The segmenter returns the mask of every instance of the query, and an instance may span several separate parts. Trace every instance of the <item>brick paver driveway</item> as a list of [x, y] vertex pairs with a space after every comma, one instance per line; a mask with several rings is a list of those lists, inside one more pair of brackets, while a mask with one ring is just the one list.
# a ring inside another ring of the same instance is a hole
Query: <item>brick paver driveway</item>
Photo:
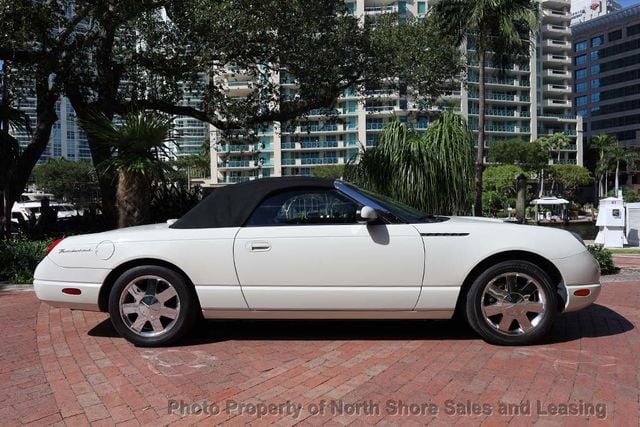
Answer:
[[154, 349], [136, 348], [115, 334], [105, 314], [58, 310], [39, 303], [32, 292], [0, 292], [0, 425], [33, 422], [39, 424], [65, 423], [69, 425], [125, 423], [129, 425], [177, 422], [184, 424], [235, 424], [276, 422], [280, 424], [361, 423], [386, 425], [409, 424], [475, 424], [498, 425], [507, 423], [636, 425], [639, 416], [640, 332], [633, 326], [640, 322], [640, 281], [621, 281], [605, 284], [599, 303], [582, 312], [560, 317], [550, 342], [530, 347], [499, 347], [486, 344], [465, 328], [452, 322], [420, 321], [322, 321], [208, 321], [181, 347]]

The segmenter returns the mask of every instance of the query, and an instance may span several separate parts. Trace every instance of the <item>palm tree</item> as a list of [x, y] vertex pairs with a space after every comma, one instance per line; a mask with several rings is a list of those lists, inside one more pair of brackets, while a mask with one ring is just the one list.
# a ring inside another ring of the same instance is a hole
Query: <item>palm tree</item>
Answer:
[[479, 108], [475, 182], [475, 201], [474, 208], [476, 216], [482, 215], [482, 177], [484, 168], [485, 120], [485, 70], [488, 54], [493, 54], [493, 61], [503, 73], [513, 62], [520, 62], [529, 57], [533, 37], [539, 25], [537, 2], [530, 0], [447, 0], [437, 2], [430, 12], [440, 30], [445, 34], [455, 37], [459, 45], [463, 45], [469, 37], [475, 41], [478, 60]]
[[162, 177], [168, 166], [160, 157], [168, 155], [168, 147], [172, 142], [173, 126], [171, 117], [149, 112], [135, 112], [123, 117], [122, 124], [115, 124], [105, 116], [101, 115], [95, 116], [91, 119], [82, 123], [82, 127], [90, 134], [103, 143], [111, 146], [114, 156], [102, 166], [108, 168], [114, 168], [118, 174], [118, 183], [116, 197], [116, 202], [118, 213], [118, 224], [120, 228], [145, 223], [151, 199], [151, 187], [154, 179]]
[[615, 165], [615, 176], [614, 197], [618, 197], [619, 183], [619, 172], [621, 163], [626, 165], [627, 170], [632, 170], [640, 159], [639, 152], [631, 151], [627, 149], [617, 141], [608, 147], [605, 152], [605, 159], [608, 164]]
[[540, 138], [541, 142], [545, 148], [549, 151], [555, 151], [557, 154], [557, 162], [560, 163], [561, 157], [561, 150], [567, 147], [572, 142], [570, 138], [563, 132], [555, 132], [551, 136]]
[[424, 212], [444, 214], [456, 214], [467, 213], [471, 202], [473, 167], [472, 135], [464, 118], [451, 112], [444, 112], [439, 118], [432, 122], [424, 134], [420, 135], [405, 124], [398, 121], [391, 122], [382, 131], [376, 147], [362, 151], [358, 165], [349, 164], [345, 170], [345, 179], [370, 189], [395, 198]]
[[607, 163], [605, 159], [605, 156], [607, 148], [617, 143], [617, 137], [604, 134], [600, 134], [592, 138], [590, 148], [593, 150], [597, 150], [599, 154], [598, 161], [596, 165], [596, 174], [598, 181], [598, 197], [602, 197], [606, 194], [606, 190], [603, 187], [603, 178], [608, 172]]

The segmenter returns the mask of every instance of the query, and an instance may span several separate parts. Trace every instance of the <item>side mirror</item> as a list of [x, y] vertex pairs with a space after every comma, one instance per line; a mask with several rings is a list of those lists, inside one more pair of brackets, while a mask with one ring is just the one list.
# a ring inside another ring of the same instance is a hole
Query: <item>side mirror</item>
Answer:
[[363, 223], [370, 223], [375, 221], [378, 219], [378, 215], [376, 211], [376, 210], [369, 206], [363, 206], [360, 211], [359, 216], [360, 218], [358, 222]]

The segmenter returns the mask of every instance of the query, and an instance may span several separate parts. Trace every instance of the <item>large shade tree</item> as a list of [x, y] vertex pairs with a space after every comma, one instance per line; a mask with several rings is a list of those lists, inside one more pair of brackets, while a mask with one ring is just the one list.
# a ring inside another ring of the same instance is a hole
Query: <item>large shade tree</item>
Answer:
[[[426, 66], [420, 67], [405, 54], [405, 68], [380, 66], [375, 58], [389, 59], [389, 55], [375, 54], [394, 51], [381, 42], [387, 39], [392, 46], [413, 46], [421, 33], [426, 35], [427, 25], [401, 26], [412, 32], [411, 44], [401, 37], [374, 37], [377, 31], [393, 31], [383, 25], [361, 26], [358, 17], [348, 16], [343, 0], [292, 1], [264, 0], [112, 0], [108, 1], [58, 0], [43, 2], [28, 0], [0, 0], [0, 60], [11, 69], [9, 91], [37, 97], [37, 124], [22, 163], [11, 187], [9, 201], [15, 200], [48, 142], [56, 116], [55, 104], [61, 95], [67, 96], [80, 119], [87, 120], [99, 113], [109, 120], [138, 110], [153, 110], [173, 115], [185, 115], [214, 125], [222, 130], [251, 129], [271, 120], [285, 122], [313, 109], [334, 107], [337, 97], [348, 88], [358, 88], [385, 75], [402, 72], [405, 78], [415, 70], [434, 78], [421, 78], [420, 93], [434, 93], [443, 76], [454, 76], [458, 68], [443, 72], [457, 57], [448, 43], [436, 43], [433, 37], [421, 37], [428, 42], [416, 56]], [[240, 98], [232, 97], [224, 80], [237, 77], [225, 70], [225, 66], [233, 66], [236, 73], [252, 76], [252, 92]], [[109, 208], [115, 204], [115, 175], [102, 173], [100, 180], [104, 214], [115, 217]], [[111, 150], [94, 135], [88, 138], [94, 164], [98, 165], [111, 157]], [[285, 74], [296, 77], [297, 97], [283, 97], [276, 76]], [[196, 105], [181, 101], [190, 94], [196, 94], [201, 101]]]
[[526, 61], [531, 51], [531, 42], [539, 24], [537, 2], [530, 0], [449, 0], [436, 2], [429, 14], [435, 19], [442, 33], [456, 37], [458, 46], [471, 41], [475, 47], [478, 63], [479, 108], [475, 182], [475, 197], [474, 210], [476, 215], [482, 215], [482, 192], [483, 182], [485, 134], [486, 72], [487, 59], [491, 57], [492, 63], [502, 72], [515, 63], [522, 63]]

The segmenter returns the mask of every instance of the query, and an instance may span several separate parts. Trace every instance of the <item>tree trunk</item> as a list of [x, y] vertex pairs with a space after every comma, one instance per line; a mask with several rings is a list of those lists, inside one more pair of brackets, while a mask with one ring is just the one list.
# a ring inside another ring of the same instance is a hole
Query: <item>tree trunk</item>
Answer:
[[121, 169], [118, 173], [117, 205], [118, 211], [118, 227], [122, 228], [131, 226], [144, 224], [148, 216], [148, 212], [151, 199], [151, 192], [149, 177], [141, 173], [122, 171]]
[[614, 193], [614, 197], [618, 198], [619, 182], [619, 162], [616, 162], [615, 179], [615, 184], [614, 189], [615, 189]]
[[101, 208], [103, 219], [106, 225], [111, 228], [116, 227], [118, 220], [118, 214], [116, 206], [117, 195], [116, 195], [119, 178], [113, 171], [104, 169], [104, 163], [112, 157], [111, 148], [99, 141], [91, 135], [87, 135], [87, 138], [91, 153], [93, 163], [96, 168], [100, 190], [101, 200]]
[[544, 169], [541, 169], [540, 185], [539, 198], [542, 198], [544, 194]]
[[479, 60], [479, 105], [478, 128], [477, 154], [476, 161], [475, 194], [474, 212], [475, 216], [482, 216], [482, 202], [483, 182], [484, 160], [485, 120], [485, 52], [483, 47], [479, 46], [478, 50]]
[[49, 76], [39, 73], [36, 77], [36, 93], [37, 105], [36, 109], [37, 123], [29, 145], [24, 149], [9, 172], [5, 188], [5, 211], [9, 213], [9, 218], [5, 222], [5, 233], [10, 236], [10, 215], [11, 209], [22, 193], [28, 181], [32, 171], [49, 143], [52, 128], [57, 119], [55, 105], [59, 97], [59, 90], [55, 80], [50, 89]]
[[598, 196], [600, 199], [603, 195], [603, 176], [601, 173], [599, 177], [598, 188]]

